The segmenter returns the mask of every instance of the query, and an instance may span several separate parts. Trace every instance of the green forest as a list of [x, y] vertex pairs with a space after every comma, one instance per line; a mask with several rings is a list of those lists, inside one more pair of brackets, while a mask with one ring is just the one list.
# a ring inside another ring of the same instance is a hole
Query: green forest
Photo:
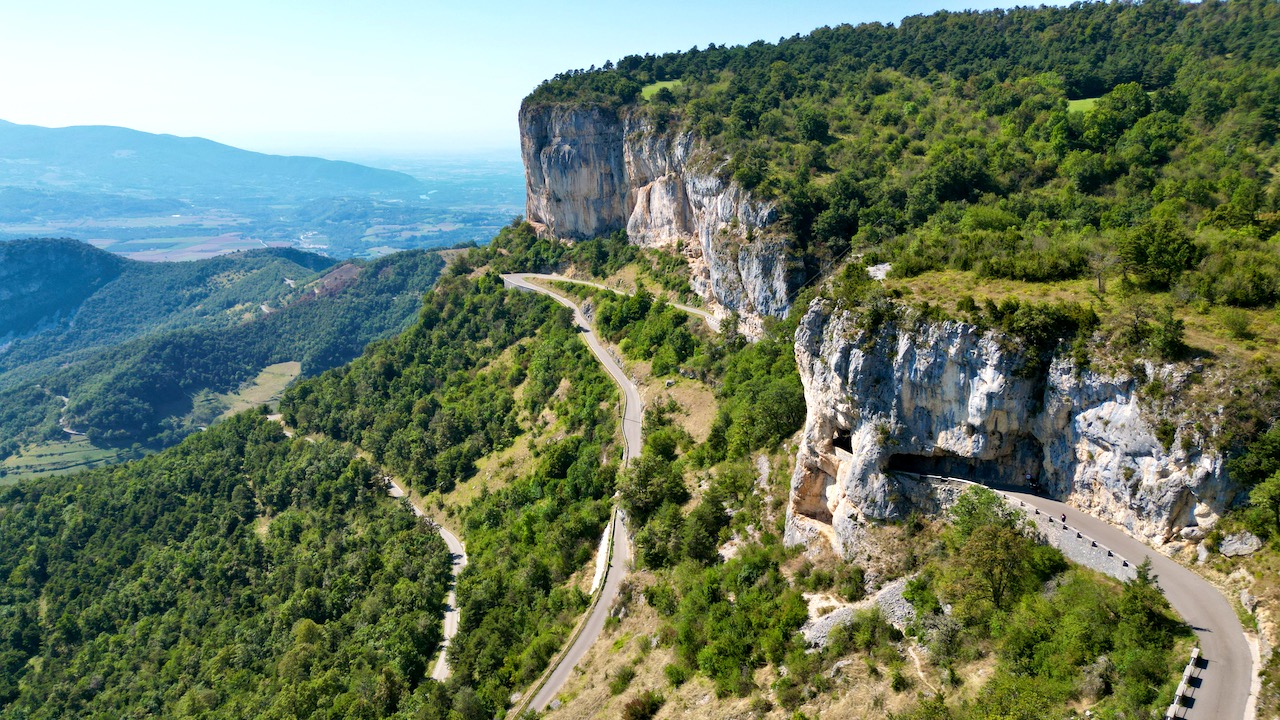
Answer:
[[[1083, 278], [1121, 278], [1139, 290], [1165, 293], [1178, 306], [1273, 307], [1280, 296], [1280, 268], [1271, 239], [1280, 228], [1280, 192], [1273, 181], [1280, 116], [1280, 8], [1268, 0], [1235, 0], [1226, 3], [1120, 2], [908, 17], [897, 27], [876, 24], [827, 28], [783, 41], [624, 58], [599, 69], [566, 73], [542, 84], [525, 101], [527, 107], [551, 104], [594, 105], [643, 116], [659, 132], [691, 131], [705, 143], [720, 174], [779, 204], [782, 231], [792, 244], [796, 284], [853, 250], [869, 265], [889, 261], [900, 278], [945, 268], [976, 272], [978, 277], [1036, 282]], [[1088, 110], [1072, 109], [1076, 98], [1091, 98]], [[639, 90], [657, 82], [663, 86], [645, 98]]]
[[447, 550], [435, 531], [386, 496], [376, 469], [336, 443], [287, 439], [278, 424], [246, 412], [159, 455], [110, 469], [26, 482], [0, 490], [0, 607], [0, 717], [32, 718], [166, 716], [243, 718], [384, 717], [418, 687], [440, 639], [439, 620], [450, 570]]
[[277, 248], [234, 253], [199, 261], [150, 263], [125, 259], [82, 242], [66, 239], [32, 239], [0, 242], [0, 278], [12, 289], [4, 300], [11, 311], [0, 323], [0, 338], [11, 334], [12, 344], [0, 357], [0, 389], [80, 358], [85, 351], [115, 346], [149, 333], [197, 327], [225, 327], [239, 323], [246, 309], [264, 304], [278, 308], [300, 294], [295, 290], [335, 263], [331, 258], [290, 249]]
[[[417, 324], [396, 338], [371, 345], [356, 362], [291, 387], [280, 405], [285, 421], [301, 430], [346, 440], [366, 450], [421, 493], [448, 493], [475, 475], [475, 460], [520, 441], [533, 447], [537, 461], [508, 486], [478, 495], [456, 517], [471, 560], [458, 582], [459, 632], [449, 651], [454, 677], [416, 717], [491, 717], [507, 708], [510, 696], [536, 679], [562, 644], [589, 598], [564, 582], [590, 560], [609, 514], [617, 469], [615, 440], [617, 391], [574, 331], [569, 312], [544, 296], [508, 290], [493, 272], [468, 281], [462, 266], [455, 266], [427, 298]], [[549, 418], [554, 417], [545, 440], [536, 444], [526, 433]]]
[[[0, 459], [16, 451], [21, 444], [64, 437], [60, 419], [99, 446], [157, 448], [171, 445], [198, 428], [190, 415], [193, 399], [199, 392], [227, 392], [252, 379], [264, 366], [287, 361], [301, 362], [303, 376], [313, 376], [358, 356], [368, 342], [406, 327], [420, 306], [422, 293], [432, 286], [444, 263], [435, 253], [411, 251], [367, 263], [350, 263], [327, 275], [294, 273], [273, 263], [257, 269], [233, 259], [180, 263], [148, 264], [105, 285], [80, 305], [74, 325], [65, 329], [69, 349], [40, 362], [19, 366], [2, 376], [8, 386], [0, 390]], [[17, 352], [35, 352], [37, 347], [61, 347], [59, 338], [35, 336], [19, 342]], [[139, 316], [134, 310], [171, 295], [181, 296], [173, 304]], [[296, 291], [283, 281], [291, 274], [298, 275]], [[65, 412], [58, 395], [69, 398]], [[273, 307], [265, 314], [259, 305]]]

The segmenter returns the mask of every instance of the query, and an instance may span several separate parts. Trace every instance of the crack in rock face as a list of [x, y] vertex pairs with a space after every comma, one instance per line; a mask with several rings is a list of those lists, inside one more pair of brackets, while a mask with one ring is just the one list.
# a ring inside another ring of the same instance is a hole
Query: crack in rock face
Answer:
[[1077, 370], [1066, 357], [1054, 357], [1044, 373], [1028, 375], [1020, 345], [1009, 337], [960, 322], [885, 323], [870, 331], [860, 327], [857, 316], [817, 299], [808, 309], [796, 333], [795, 348], [808, 411], [792, 482], [785, 541], [797, 545], [824, 540], [844, 556], [857, 545], [861, 523], [899, 519], [914, 511], [933, 513], [945, 508], [961, 490], [956, 484], [930, 480], [955, 477], [993, 486], [1012, 486], [1033, 489], [1111, 522], [1152, 543], [1202, 535], [1234, 501], [1237, 490], [1227, 482], [1222, 455], [1211, 449], [1164, 447], [1154, 434], [1159, 419], [1137, 401], [1138, 380]]

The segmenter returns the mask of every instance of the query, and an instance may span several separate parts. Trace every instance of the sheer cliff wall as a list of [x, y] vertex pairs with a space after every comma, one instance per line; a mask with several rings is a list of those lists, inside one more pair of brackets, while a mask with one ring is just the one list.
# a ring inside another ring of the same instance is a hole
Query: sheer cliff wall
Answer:
[[[1181, 422], [1168, 448], [1157, 438], [1156, 428], [1164, 419], [1139, 397], [1139, 380], [1076, 369], [1068, 358], [1054, 357], [1045, 372], [1029, 372], [1017, 341], [961, 322], [886, 323], [872, 330], [861, 327], [858, 317], [819, 300], [810, 305], [795, 336], [796, 356], [806, 396], [807, 414], [791, 488], [786, 537], [792, 545], [826, 537], [837, 551], [845, 554], [857, 546], [860, 527], [868, 521], [899, 519], [914, 510], [933, 513], [943, 501], [920, 476], [958, 477], [991, 485], [1038, 485], [1043, 492], [1120, 526], [1154, 544], [1176, 539], [1198, 540], [1236, 500], [1236, 491], [1226, 478], [1223, 457], [1198, 436], [1193, 422]], [[1183, 381], [1172, 367], [1147, 366], [1144, 371], [1174, 389]]]
[[639, 111], [573, 106], [527, 106], [521, 109], [519, 122], [527, 188], [526, 217], [542, 233], [565, 239], [588, 239], [625, 229], [632, 243], [681, 251], [690, 263], [691, 286], [717, 315], [739, 312], [749, 329], [766, 316], [782, 317], [789, 310], [791, 286], [787, 240], [775, 228], [779, 213], [773, 203], [755, 198], [735, 182], [724, 177], [724, 165], [690, 133], [660, 131]]

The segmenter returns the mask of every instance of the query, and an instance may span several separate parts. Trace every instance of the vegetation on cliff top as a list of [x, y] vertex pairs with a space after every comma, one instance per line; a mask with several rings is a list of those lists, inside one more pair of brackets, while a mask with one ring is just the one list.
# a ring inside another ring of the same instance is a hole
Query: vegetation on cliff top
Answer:
[[[565, 74], [543, 84], [525, 100], [530, 109], [546, 104], [604, 104], [645, 118], [655, 132], [692, 131], [718, 159], [718, 173], [777, 203], [797, 286], [844, 258], [859, 256], [865, 265], [892, 264], [885, 292], [924, 294], [944, 315], [1002, 327], [1057, 296], [1052, 306], [1083, 321], [1076, 360], [1201, 359], [1232, 377], [1195, 407], [1229, 407], [1216, 444], [1234, 451], [1268, 424], [1280, 407], [1280, 390], [1267, 368], [1280, 359], [1280, 327], [1274, 311], [1280, 301], [1280, 192], [1274, 170], [1280, 163], [1280, 5], [1268, 0], [1203, 3], [1125, 2], [956, 13], [906, 18], [899, 27], [872, 25], [834, 27], [772, 43], [625, 58], [602, 68]], [[982, 305], [998, 284], [1020, 301], [1021, 308]], [[647, 100], [632, 91], [653, 86]]]

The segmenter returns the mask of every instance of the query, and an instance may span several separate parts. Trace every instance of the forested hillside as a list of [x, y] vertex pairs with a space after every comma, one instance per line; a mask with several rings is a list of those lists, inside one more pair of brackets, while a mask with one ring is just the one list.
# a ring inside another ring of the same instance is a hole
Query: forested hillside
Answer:
[[37, 479], [0, 491], [0, 660], [0, 718], [125, 717], [143, 714], [164, 717], [383, 717], [419, 686], [440, 638], [439, 618], [449, 575], [448, 550], [433, 529], [388, 497], [374, 468], [337, 443], [289, 440], [277, 423], [247, 412], [160, 455], [122, 466], [64, 478]]
[[[45, 360], [15, 367], [0, 377], [0, 426], [0, 456], [11, 453], [24, 443], [63, 437], [65, 426], [85, 434], [94, 445], [162, 447], [172, 444], [213, 418], [192, 415], [194, 398], [201, 393], [226, 393], [253, 379], [265, 366], [288, 361], [301, 363], [301, 374], [309, 377], [356, 357], [368, 342], [405, 327], [419, 309], [422, 295], [434, 282], [444, 263], [436, 253], [404, 252], [371, 263], [349, 263], [318, 277], [295, 263], [280, 266], [274, 250], [262, 265], [252, 254], [245, 262], [236, 256], [192, 263], [126, 264], [127, 270], [81, 304], [73, 322], [15, 343], [9, 363], [40, 353], [60, 351]], [[310, 261], [319, 257], [285, 250], [283, 255]]]
[[538, 87], [525, 104], [602, 105], [620, 112], [646, 114], [659, 132], [691, 131], [705, 142], [720, 173], [779, 205], [782, 230], [795, 247], [797, 264], [812, 274], [828, 260], [861, 251], [868, 264], [891, 262], [898, 277], [949, 268], [988, 278], [1039, 282], [1091, 277], [1122, 278], [1144, 291], [1170, 291], [1176, 303], [1270, 308], [1280, 297], [1280, 264], [1268, 240], [1280, 229], [1280, 194], [1274, 180], [1280, 124], [1280, 6], [1268, 0], [1197, 3], [1123, 2], [907, 17], [899, 27], [868, 25], [827, 28], [772, 44], [628, 57], [603, 68], [564, 74]]
[[[328, 432], [332, 439], [290, 440], [257, 413], [242, 414], [160, 454], [110, 470], [24, 483], [0, 495], [0, 536], [9, 552], [0, 556], [5, 601], [3, 717], [52, 717], [145, 710], [162, 716], [381, 717], [490, 717], [545, 667], [588, 599], [565, 581], [588, 561], [608, 516], [616, 466], [601, 461], [614, 453], [614, 389], [572, 330], [568, 313], [545, 297], [506, 290], [493, 274], [472, 281], [455, 273], [428, 295], [420, 319], [408, 332], [376, 344], [350, 366], [301, 383], [284, 399], [285, 417], [303, 432]], [[536, 426], [539, 461], [506, 488], [478, 496], [459, 517], [472, 561], [458, 585], [463, 624], [449, 657], [458, 680], [446, 686], [424, 680], [427, 663], [436, 648], [447, 558], [436, 536], [384, 495], [377, 468], [352, 454], [364, 442], [419, 491], [467, 482], [478, 456], [509, 447]], [[430, 444], [416, 453], [401, 454], [407, 440]], [[57, 595], [58, 604], [38, 606], [46, 594]]]
[[534, 449], [537, 462], [515, 469], [517, 475], [507, 487], [477, 496], [457, 517], [471, 559], [457, 586], [462, 626], [449, 654], [456, 679], [423, 717], [445, 717], [450, 707], [462, 708], [462, 717], [489, 717], [507, 707], [510, 695], [535, 679], [569, 633], [576, 615], [586, 607], [587, 597], [563, 582], [587, 562], [607, 521], [617, 463], [601, 461], [615, 455], [616, 391], [574, 332], [568, 312], [543, 296], [507, 290], [494, 273], [468, 281], [459, 265], [428, 298], [418, 324], [395, 339], [373, 345], [357, 362], [291, 388], [280, 405], [285, 421], [305, 432], [319, 432], [349, 441], [365, 449], [420, 492], [446, 495], [474, 476], [476, 460], [521, 442]]
[[127, 260], [84, 243], [66, 239], [28, 239], [0, 243], [0, 279], [8, 312], [0, 322], [0, 339], [5, 340], [0, 357], [0, 389], [32, 374], [27, 366], [35, 366], [35, 372], [76, 359], [76, 352], [113, 346], [148, 333], [199, 326], [235, 325], [264, 305], [279, 307], [300, 295], [296, 286], [304, 286], [317, 272], [334, 265], [332, 258], [286, 249], [267, 249], [227, 255], [203, 261], [172, 263], [147, 263]]

